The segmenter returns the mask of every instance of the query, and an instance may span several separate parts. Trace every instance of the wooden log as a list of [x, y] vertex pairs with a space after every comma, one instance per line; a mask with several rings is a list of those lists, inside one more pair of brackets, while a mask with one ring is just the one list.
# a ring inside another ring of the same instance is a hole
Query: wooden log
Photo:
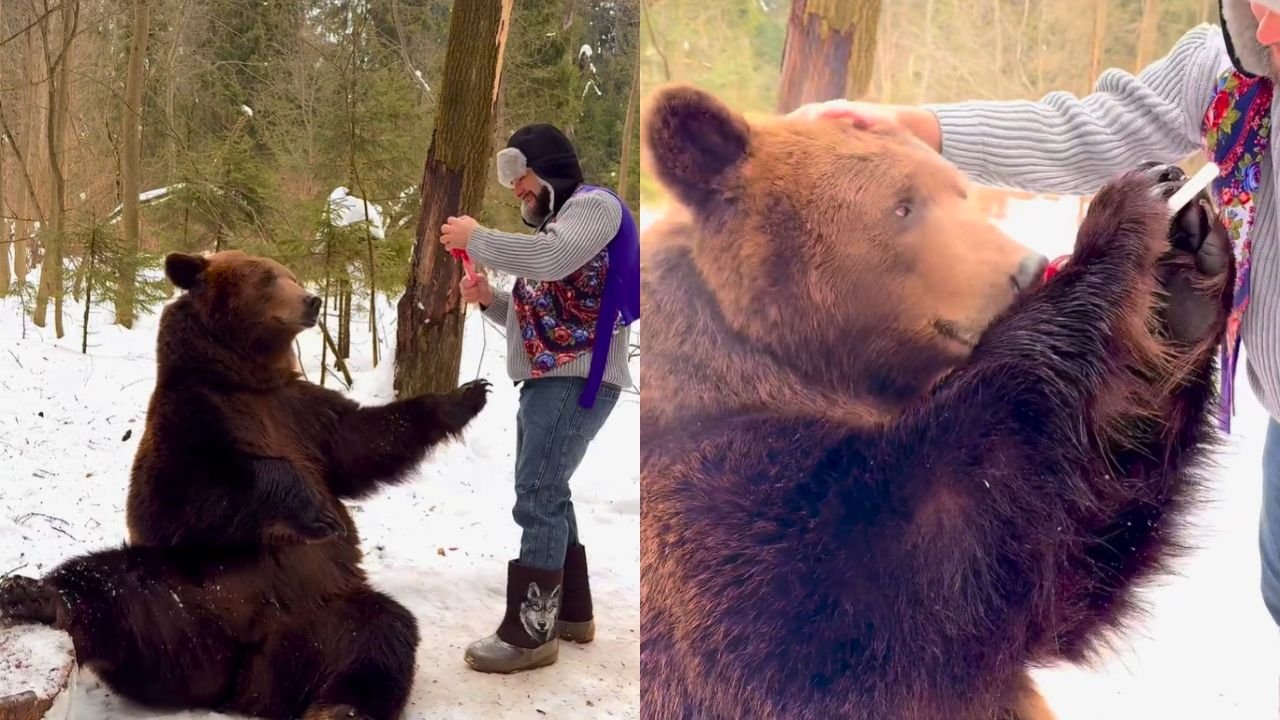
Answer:
[[73, 645], [68, 634], [43, 626], [17, 626], [5, 628], [0, 627], [0, 720], [66, 720], [70, 715], [70, 706], [76, 671]]

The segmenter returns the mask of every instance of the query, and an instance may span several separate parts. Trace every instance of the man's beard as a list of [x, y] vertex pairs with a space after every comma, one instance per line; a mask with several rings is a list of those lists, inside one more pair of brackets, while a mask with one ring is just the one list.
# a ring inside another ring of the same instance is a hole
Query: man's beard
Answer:
[[521, 212], [523, 221], [530, 227], [539, 227], [551, 213], [551, 196], [550, 189], [544, 186], [538, 192], [532, 207], [526, 202], [521, 202]]

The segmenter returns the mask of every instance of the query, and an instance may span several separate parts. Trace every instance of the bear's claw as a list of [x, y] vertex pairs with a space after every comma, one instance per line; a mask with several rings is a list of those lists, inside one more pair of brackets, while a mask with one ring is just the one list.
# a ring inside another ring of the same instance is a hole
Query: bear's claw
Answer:
[[467, 383], [461, 386], [447, 399], [442, 413], [451, 426], [460, 429], [473, 419], [485, 407], [491, 386], [487, 380], [479, 379]]
[[0, 623], [7, 621], [32, 621], [54, 626], [57, 620], [60, 599], [55, 591], [41, 580], [18, 576], [13, 576], [0, 580]]

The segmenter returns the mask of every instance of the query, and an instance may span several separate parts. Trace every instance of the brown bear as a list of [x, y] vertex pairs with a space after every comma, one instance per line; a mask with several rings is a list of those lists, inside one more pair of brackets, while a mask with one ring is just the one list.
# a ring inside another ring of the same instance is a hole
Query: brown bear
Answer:
[[1097, 194], [1066, 268], [1045, 282], [1044, 260], [999, 233], [967, 202], [963, 174], [924, 145], [892, 128], [779, 118], [748, 121], [703, 91], [677, 86], [656, 91], [643, 125], [648, 167], [683, 207], [646, 233], [643, 300], [648, 342], [642, 404], [642, 719], [647, 720], [1027, 720], [1051, 717], [1027, 670], [1040, 662], [1085, 660], [1132, 615], [1134, 586], [1157, 571], [1179, 545], [1178, 526], [1201, 483], [1200, 465], [1216, 433], [1212, 421], [1214, 349], [1223, 332], [1234, 270], [1229, 247], [1205, 195], [1171, 219], [1166, 200], [1186, 179], [1178, 168], [1145, 164]]
[[186, 293], [163, 310], [157, 345], [157, 378], [132, 472], [127, 510], [129, 544], [71, 559], [40, 580], [12, 577], [0, 583], [0, 620], [45, 622], [71, 634], [79, 661], [126, 698], [157, 708], [202, 708], [274, 719], [399, 718], [413, 681], [418, 630], [412, 613], [367, 583], [355, 525], [342, 500], [370, 494], [382, 484], [403, 481], [430, 447], [459, 434], [487, 403], [488, 383], [477, 380], [445, 395], [426, 395], [369, 408], [299, 378], [291, 345], [296, 334], [316, 324], [321, 303], [280, 263], [231, 251], [206, 257], [174, 253], [166, 259], [167, 276]]

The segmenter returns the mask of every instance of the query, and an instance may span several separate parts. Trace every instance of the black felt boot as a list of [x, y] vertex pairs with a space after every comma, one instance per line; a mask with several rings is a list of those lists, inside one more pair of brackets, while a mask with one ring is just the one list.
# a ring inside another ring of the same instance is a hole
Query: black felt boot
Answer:
[[583, 644], [591, 642], [594, 638], [595, 627], [585, 547], [579, 543], [568, 546], [565, 559], [563, 584], [564, 590], [557, 631], [561, 639]]
[[550, 665], [558, 659], [557, 623], [563, 594], [563, 572], [527, 567], [514, 560], [508, 563], [507, 599], [506, 612], [496, 633], [469, 646], [465, 654], [465, 661], [475, 670], [492, 673], [511, 673]]

